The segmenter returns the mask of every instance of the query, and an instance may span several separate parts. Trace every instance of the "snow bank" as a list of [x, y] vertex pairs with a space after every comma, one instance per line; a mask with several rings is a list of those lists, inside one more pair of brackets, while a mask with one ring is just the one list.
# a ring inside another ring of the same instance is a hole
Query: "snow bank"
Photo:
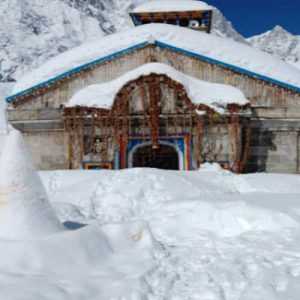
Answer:
[[[119, 171], [70, 171], [40, 172], [54, 206], [59, 213], [62, 204], [64, 213], [60, 215], [61, 220], [79, 221], [93, 224], [96, 220], [105, 225], [101, 227], [105, 235], [109, 237], [109, 246], [116, 251], [122, 247], [140, 249], [134, 260], [139, 260], [142, 253], [151, 256], [155, 261], [146, 260], [153, 268], [142, 277], [146, 286], [141, 286], [139, 281], [131, 282], [131, 286], [138, 286], [144, 293], [146, 299], [158, 300], [163, 299], [194, 300], [201, 299], [218, 300], [255, 299], [298, 300], [300, 291], [300, 245], [299, 241], [300, 207], [299, 197], [300, 193], [299, 175], [258, 174], [236, 175], [222, 169], [217, 165], [205, 164], [199, 171], [189, 172], [180, 172], [149, 169], [134, 169]], [[124, 291], [122, 299], [131, 300], [128, 291]], [[142, 243], [135, 246], [133, 242], [141, 239]], [[127, 223], [120, 227], [115, 222]], [[276, 194], [272, 191], [272, 182], [274, 187]], [[104, 282], [99, 280], [100, 286]], [[138, 221], [137, 225], [131, 224]]]
[[21, 133], [15, 130], [11, 130], [7, 138], [0, 161], [0, 207], [1, 211], [0, 224], [0, 235], [8, 238], [27, 237], [35, 238], [41, 236], [57, 233], [63, 229], [54, 212], [49, 202], [43, 185], [38, 174], [35, 169], [28, 151], [22, 137]]
[[[263, 300], [298, 300], [300, 291], [300, 245], [299, 241], [300, 227], [299, 176], [266, 174], [236, 175], [220, 169], [218, 165], [205, 164], [201, 170], [192, 172], [166, 171], [151, 169], [134, 169], [119, 171], [60, 171], [40, 173], [56, 211], [63, 212], [60, 216], [61, 221], [83, 222], [90, 224], [75, 231], [63, 231], [31, 240], [9, 240], [0, 238], [0, 289], [2, 298], [12, 300], [28, 299], [33, 300], [80, 300], [84, 299], [119, 300], [141, 300], [150, 299], [195, 300], [199, 299], [220, 300], [252, 299]], [[276, 194], [272, 193], [272, 187], [281, 180]], [[287, 194], [288, 189], [294, 194]]]
[[[146, 225], [140, 222], [129, 224], [113, 224], [102, 228], [96, 224], [90, 225], [75, 231], [68, 231], [33, 241], [9, 241], [0, 239], [1, 254], [0, 265], [0, 287], [2, 299], [17, 300], [21, 299], [40, 300], [50, 299], [61, 300], [101, 299], [105, 300], [116, 299], [134, 299], [141, 300], [145, 298], [149, 291], [143, 282], [143, 277], [145, 273], [153, 268], [153, 258], [156, 246]], [[15, 274], [13, 284], [10, 274]]]
[[[199, 171], [191, 172], [168, 172], [148, 169], [131, 169], [124, 171], [81, 172], [81, 181], [79, 185], [80, 172], [71, 172], [41, 173], [52, 196], [52, 200], [63, 221], [70, 220], [85, 222], [92, 218], [96, 218], [104, 223], [129, 221], [146, 218], [152, 227], [156, 218], [160, 224], [163, 215], [173, 216], [162, 226], [170, 228], [170, 235], [174, 234], [172, 230], [179, 232], [178, 223], [183, 224], [184, 231], [210, 231], [214, 234], [221, 236], [236, 236], [253, 231], [261, 231], [276, 232], [286, 228], [298, 227], [298, 223], [288, 213], [259, 204], [259, 200], [255, 202], [248, 201], [247, 197], [243, 200], [241, 193], [246, 194], [255, 192], [255, 185], [249, 181], [247, 177], [236, 175], [222, 169], [217, 165], [206, 164]], [[81, 216], [74, 214], [74, 205], [81, 212]], [[63, 199], [63, 214], [60, 208], [61, 199]], [[69, 217], [67, 211], [67, 202], [70, 206]], [[49, 178], [47, 174], [52, 174], [53, 178]], [[147, 219], [151, 214], [151, 221]], [[72, 190], [71, 194], [66, 192]]]
[[161, 250], [155, 241], [149, 227], [145, 221], [139, 221], [123, 224], [108, 224], [103, 228], [96, 222], [73, 231], [65, 229], [58, 220], [49, 202], [43, 185], [38, 174], [34, 168], [24, 142], [20, 133], [15, 130], [11, 130], [8, 136], [4, 151], [0, 161], [0, 247], [1, 251], [0, 262], [0, 284], [1, 298], [12, 300], [27, 299], [34, 300], [101, 299], [105, 300], [118, 299], [130, 299], [143, 300], [150, 291], [143, 279], [146, 273], [153, 269], [156, 252]]
[[155, 40], [176, 47], [186, 50], [242, 68], [296, 86], [300, 86], [300, 70], [284, 62], [277, 58], [246, 45], [227, 39], [177, 26], [162, 24], [149, 24], [147, 25], [139, 26], [128, 31], [110, 35], [96, 42], [85, 44], [64, 53], [50, 60], [39, 68], [24, 76], [16, 85], [12, 94], [16, 94], [64, 73], [72, 69], [119, 51], [136, 45], [141, 43]]
[[116, 95], [125, 84], [142, 76], [153, 74], [163, 74], [180, 83], [185, 86], [188, 95], [192, 102], [196, 104], [204, 104], [214, 109], [218, 109], [232, 103], [237, 103], [241, 105], [247, 104], [248, 102], [244, 95], [240, 90], [228, 85], [218, 84], [202, 81], [186, 75], [167, 65], [159, 63], [149, 63], [129, 72], [113, 81], [97, 85], [88, 86], [77, 93], [72, 97], [67, 106], [83, 106], [92, 107], [111, 108], [115, 99]]
[[160, 1], [154, 0], [156, 1], [149, 1], [143, 4], [136, 7], [136, 8], [132, 11], [136, 13], [151, 12], [168, 12], [187, 11], [208, 10], [212, 10], [213, 8], [206, 3], [202, 1], [184, 0], [158, 0]]

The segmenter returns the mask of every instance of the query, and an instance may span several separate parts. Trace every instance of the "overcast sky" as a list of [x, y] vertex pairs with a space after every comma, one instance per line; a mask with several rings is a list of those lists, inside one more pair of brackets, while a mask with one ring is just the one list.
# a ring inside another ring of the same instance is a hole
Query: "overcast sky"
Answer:
[[278, 24], [285, 28], [292, 33], [300, 35], [300, 0], [208, 0], [204, 1], [219, 8], [234, 25], [236, 29], [246, 37], [264, 32], [272, 28]]

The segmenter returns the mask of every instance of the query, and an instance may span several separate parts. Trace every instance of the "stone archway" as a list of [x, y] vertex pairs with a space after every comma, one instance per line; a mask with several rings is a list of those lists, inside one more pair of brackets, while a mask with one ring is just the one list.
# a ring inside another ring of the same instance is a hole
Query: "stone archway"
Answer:
[[179, 155], [175, 147], [167, 144], [160, 144], [158, 148], [153, 148], [152, 145], [146, 144], [136, 148], [132, 155], [132, 167], [155, 168], [169, 170], [180, 170], [180, 160]]

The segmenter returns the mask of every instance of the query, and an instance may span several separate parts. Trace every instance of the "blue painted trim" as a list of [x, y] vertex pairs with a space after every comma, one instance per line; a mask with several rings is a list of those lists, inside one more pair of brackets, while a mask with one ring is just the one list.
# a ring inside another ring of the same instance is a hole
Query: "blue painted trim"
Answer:
[[59, 80], [65, 79], [67, 77], [88, 69], [103, 63], [120, 57], [130, 53], [136, 50], [144, 48], [149, 45], [148, 41], [141, 43], [125, 49], [119, 51], [104, 57], [100, 58], [88, 63], [79, 66], [59, 75], [49, 79], [49, 80], [42, 82], [30, 88], [16, 94], [10, 96], [6, 98], [6, 102], [10, 103], [15, 100], [15, 98], [29, 94], [40, 88], [49, 86], [50, 85]]
[[130, 16], [135, 26], [143, 25], [142, 24], [142, 23], [139, 18], [137, 14], [133, 13], [130, 13]]
[[[87, 70], [90, 68], [111, 60], [115, 59], [130, 53], [136, 50], [141, 49], [146, 47], [151, 44], [147, 41], [116, 52], [88, 63], [79, 66], [59, 75], [49, 79], [21, 92], [10, 96], [5, 99], [9, 103], [13, 102], [16, 98], [30, 94], [39, 89], [43, 87], [49, 86], [55, 82], [64, 79], [69, 76], [79, 73], [83, 70]], [[178, 53], [204, 61], [208, 63], [220, 66], [224, 68], [229, 69], [238, 73], [246, 75], [250, 77], [258, 79], [281, 87], [300, 93], [300, 87], [285, 83], [263, 75], [229, 64], [223, 62], [194, 52], [173, 46], [163, 42], [155, 41], [155, 45], [163, 49], [168, 49]]]
[[217, 65], [231, 70], [260, 80], [277, 85], [284, 88], [300, 93], [300, 87], [299, 87], [274, 79], [270, 77], [266, 76], [250, 71], [246, 69], [229, 64], [223, 62], [200, 54], [170, 45], [162, 42], [156, 41], [155, 43], [158, 47], [168, 49], [173, 51], [176, 52], [184, 54], [190, 57], [196, 58], [200, 60], [204, 61], [208, 63]]

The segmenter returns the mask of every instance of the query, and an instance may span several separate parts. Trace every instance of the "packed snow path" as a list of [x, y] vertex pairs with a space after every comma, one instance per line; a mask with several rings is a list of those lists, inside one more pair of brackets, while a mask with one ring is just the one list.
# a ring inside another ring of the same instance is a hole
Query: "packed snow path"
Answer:
[[[146, 221], [157, 243], [153, 249], [154, 267], [143, 277], [146, 299], [157, 300], [279, 300], [298, 300], [300, 293], [300, 177], [291, 175], [268, 175], [264, 174], [242, 175], [234, 175], [212, 166], [198, 172], [175, 172], [135, 169], [123, 171], [59, 172], [42, 172], [42, 178], [52, 198], [52, 202], [61, 220], [82, 223], [89, 223], [96, 219], [103, 225], [116, 222], [127, 222]], [[127, 294], [122, 299], [132, 299]]]

